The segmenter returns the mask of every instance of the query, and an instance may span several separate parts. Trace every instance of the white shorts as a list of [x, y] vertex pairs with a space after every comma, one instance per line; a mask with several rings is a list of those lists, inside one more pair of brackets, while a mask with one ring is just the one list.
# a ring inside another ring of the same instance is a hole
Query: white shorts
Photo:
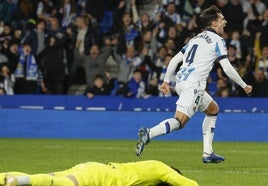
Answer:
[[213, 99], [212, 98], [204, 89], [204, 87], [200, 86], [200, 82], [193, 84], [187, 82], [187, 84], [183, 82], [180, 83], [177, 83], [175, 89], [179, 97], [176, 103], [177, 107], [176, 106], [176, 110], [181, 112], [185, 114], [190, 118], [196, 113], [194, 112], [200, 111], [202, 112], [206, 110]]

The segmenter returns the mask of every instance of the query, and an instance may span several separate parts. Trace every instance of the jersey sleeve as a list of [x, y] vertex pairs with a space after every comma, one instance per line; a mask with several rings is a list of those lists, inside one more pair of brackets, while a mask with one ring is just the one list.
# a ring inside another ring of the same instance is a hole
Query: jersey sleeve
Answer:
[[217, 58], [219, 61], [225, 58], [227, 58], [227, 51], [226, 44], [223, 38], [219, 38], [215, 45], [215, 50]]
[[171, 80], [172, 74], [174, 74], [177, 67], [180, 62], [182, 62], [183, 56], [183, 54], [181, 50], [180, 52], [175, 55], [170, 61], [168, 66], [167, 71], [164, 78], [164, 82], [168, 82], [168, 84]]
[[226, 59], [220, 60], [219, 62], [227, 76], [243, 88], [245, 88], [247, 85], [242, 79], [237, 72], [230, 63], [230, 62], [227, 57]]

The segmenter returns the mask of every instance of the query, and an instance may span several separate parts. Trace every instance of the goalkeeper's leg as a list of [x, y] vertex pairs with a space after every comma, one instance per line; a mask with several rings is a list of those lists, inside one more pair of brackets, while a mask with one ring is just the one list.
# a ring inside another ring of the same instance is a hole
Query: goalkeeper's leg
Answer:
[[5, 173], [0, 173], [0, 186], [4, 185], [5, 184], [5, 180], [6, 176], [10, 174], [10, 175], [15, 176], [28, 175], [28, 174], [21, 172], [3, 172]]
[[78, 186], [78, 182], [76, 181], [75, 177], [71, 175], [67, 176], [61, 176], [57, 177], [46, 174], [36, 174], [34, 175], [18, 176], [14, 176], [8, 175], [5, 186], [18, 186], [22, 185], [41, 186], [47, 185], [50, 186]]

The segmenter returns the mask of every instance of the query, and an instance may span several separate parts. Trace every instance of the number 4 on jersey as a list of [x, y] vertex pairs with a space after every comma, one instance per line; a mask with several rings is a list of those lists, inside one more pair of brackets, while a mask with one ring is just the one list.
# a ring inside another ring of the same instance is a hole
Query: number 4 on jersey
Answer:
[[186, 58], [186, 64], [187, 62], [189, 67], [192, 62], [193, 62], [195, 55], [198, 45], [196, 44], [194, 44], [191, 49], [190, 49]]

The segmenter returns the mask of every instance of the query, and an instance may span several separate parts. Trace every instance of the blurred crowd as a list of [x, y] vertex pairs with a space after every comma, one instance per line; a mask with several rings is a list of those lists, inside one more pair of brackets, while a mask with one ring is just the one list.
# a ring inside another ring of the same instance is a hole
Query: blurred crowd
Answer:
[[[150, 6], [154, 6], [152, 10], [146, 11], [143, 0], [0, 0], [0, 95], [29, 94], [58, 94], [85, 95], [91, 98], [97, 95], [112, 95], [128, 97], [146, 98], [150, 96], [163, 96], [158, 89], [163, 80], [170, 59], [196, 34], [203, 29], [199, 19], [200, 12], [212, 4], [216, 4], [222, 11], [227, 21], [226, 31], [224, 37], [227, 47], [228, 56], [232, 64], [244, 80], [253, 86], [251, 97], [268, 97], [268, 0], [158, 0], [151, 2]], [[207, 81], [207, 90], [212, 96], [225, 97], [231, 97], [246, 96], [240, 88], [227, 78], [217, 61]], [[172, 91], [176, 81], [175, 73], [171, 85]], [[169, 96], [177, 95], [173, 90]]]

